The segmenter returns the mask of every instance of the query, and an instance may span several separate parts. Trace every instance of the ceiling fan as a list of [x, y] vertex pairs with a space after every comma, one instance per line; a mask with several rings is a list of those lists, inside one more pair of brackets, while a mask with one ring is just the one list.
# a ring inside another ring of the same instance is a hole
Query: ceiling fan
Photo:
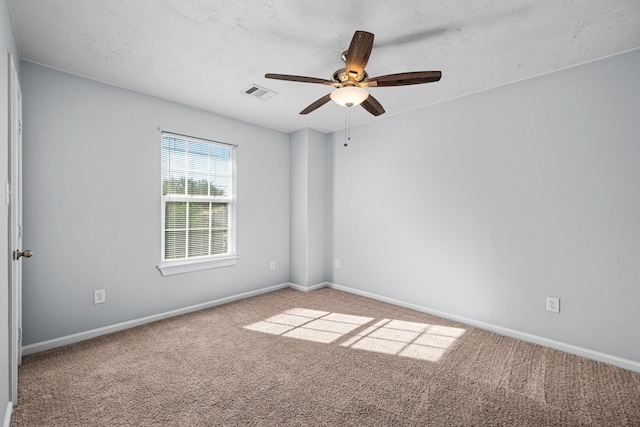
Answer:
[[370, 78], [365, 70], [373, 46], [374, 34], [364, 31], [356, 31], [347, 50], [342, 53], [342, 58], [345, 63], [345, 67], [334, 72], [331, 80], [302, 76], [266, 73], [264, 78], [329, 85], [337, 88], [330, 93], [317, 100], [300, 112], [300, 114], [307, 114], [313, 111], [332, 100], [340, 105], [348, 107], [359, 104], [367, 111], [376, 117], [386, 112], [379, 102], [363, 88], [368, 87], [381, 87], [413, 85], [440, 81], [442, 71], [420, 71], [391, 74]]

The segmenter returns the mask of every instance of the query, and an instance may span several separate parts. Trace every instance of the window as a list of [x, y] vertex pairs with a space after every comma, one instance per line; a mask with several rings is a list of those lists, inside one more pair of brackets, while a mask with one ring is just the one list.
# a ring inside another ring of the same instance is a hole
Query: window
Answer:
[[163, 275], [175, 274], [236, 264], [237, 258], [235, 251], [235, 146], [201, 139], [162, 132], [162, 250], [160, 270]]

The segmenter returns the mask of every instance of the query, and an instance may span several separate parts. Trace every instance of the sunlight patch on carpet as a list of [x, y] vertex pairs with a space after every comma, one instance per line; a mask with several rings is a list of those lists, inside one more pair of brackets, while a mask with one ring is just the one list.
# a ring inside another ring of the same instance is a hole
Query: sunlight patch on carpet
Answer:
[[374, 320], [373, 318], [298, 308], [294, 308], [283, 312], [267, 319], [244, 327], [247, 329], [270, 334], [281, 335], [294, 338], [323, 343], [330, 343], [353, 331], [361, 326]]
[[[292, 338], [328, 344], [333, 343], [342, 338], [347, 338], [341, 346], [355, 349], [395, 355], [434, 362], [438, 361], [463, 333], [466, 329], [391, 319], [377, 319], [368, 317], [299, 308], [293, 308], [264, 320], [245, 326], [244, 329]], [[354, 336], [346, 336], [354, 332]]]

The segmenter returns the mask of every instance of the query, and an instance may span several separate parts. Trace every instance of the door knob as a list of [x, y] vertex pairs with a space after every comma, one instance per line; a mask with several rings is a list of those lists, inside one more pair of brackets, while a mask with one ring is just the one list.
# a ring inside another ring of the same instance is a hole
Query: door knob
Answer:
[[14, 259], [17, 260], [21, 258], [19, 257], [23, 257], [28, 258], [33, 256], [33, 251], [31, 250], [27, 250], [23, 251], [17, 250], [18, 251], [14, 251]]

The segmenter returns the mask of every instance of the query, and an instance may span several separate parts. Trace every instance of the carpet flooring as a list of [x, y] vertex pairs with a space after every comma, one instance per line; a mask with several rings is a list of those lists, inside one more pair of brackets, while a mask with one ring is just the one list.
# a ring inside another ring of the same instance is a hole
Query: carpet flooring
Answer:
[[19, 396], [11, 426], [640, 426], [640, 374], [378, 301], [331, 289], [322, 289], [307, 293], [286, 289], [126, 330], [61, 348], [25, 357], [19, 371]]

